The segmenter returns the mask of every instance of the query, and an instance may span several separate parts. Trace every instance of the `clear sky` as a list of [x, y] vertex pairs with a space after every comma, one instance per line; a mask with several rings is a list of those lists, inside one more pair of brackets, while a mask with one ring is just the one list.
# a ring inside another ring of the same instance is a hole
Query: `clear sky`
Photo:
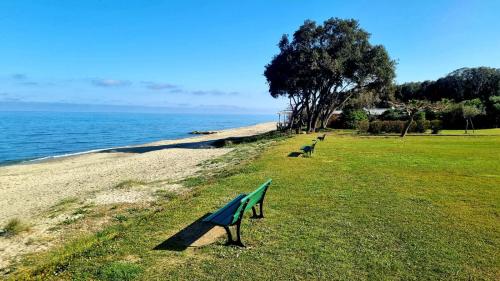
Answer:
[[330, 17], [351, 18], [358, 19], [362, 27], [372, 34], [371, 43], [384, 45], [392, 58], [397, 61], [397, 82], [415, 81], [438, 78], [460, 67], [488, 66], [500, 68], [500, 1], [475, 0], [435, 1], [302, 1], [295, 0], [231, 1], [105, 1], [43, 1], [1, 0], [0, 5], [0, 101], [56, 102], [94, 104], [187, 107], [206, 106], [217, 108], [221, 106], [257, 109], [264, 112], [271, 112], [284, 106], [284, 102], [272, 99], [267, 92], [267, 86], [263, 75], [264, 67], [278, 51], [276, 44], [283, 33], [291, 34], [306, 18], [321, 22]]

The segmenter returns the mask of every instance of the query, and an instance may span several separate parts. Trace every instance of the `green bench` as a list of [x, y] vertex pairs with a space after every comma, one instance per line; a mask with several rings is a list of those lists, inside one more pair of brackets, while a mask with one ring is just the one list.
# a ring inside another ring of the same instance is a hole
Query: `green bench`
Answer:
[[313, 143], [310, 145], [305, 145], [300, 148], [301, 151], [303, 151], [303, 154], [306, 155], [312, 156], [312, 154], [314, 151], [316, 143], [316, 140], [313, 140]]
[[[263, 204], [265, 195], [268, 188], [272, 181], [271, 178], [267, 181], [254, 191], [247, 195], [243, 193], [239, 195], [226, 205], [202, 220], [207, 222], [224, 227], [227, 233], [228, 239], [226, 245], [235, 245], [245, 247], [241, 240], [240, 230], [241, 224], [245, 211], [252, 209], [254, 219], [255, 218], [263, 218]], [[230, 228], [230, 226], [236, 226], [236, 231], [237, 239], [233, 240]], [[259, 214], [257, 214], [255, 207], [258, 203], [259, 207]]]

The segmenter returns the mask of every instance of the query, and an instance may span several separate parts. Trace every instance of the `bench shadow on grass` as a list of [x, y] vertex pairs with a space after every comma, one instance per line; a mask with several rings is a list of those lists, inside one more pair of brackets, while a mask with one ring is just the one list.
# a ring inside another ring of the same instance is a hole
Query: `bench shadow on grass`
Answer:
[[221, 233], [225, 233], [224, 230], [216, 232], [212, 235], [207, 234], [218, 227], [208, 222], [203, 222], [203, 219], [212, 213], [207, 213], [196, 220], [186, 227], [170, 237], [166, 240], [153, 248], [153, 250], [183, 251], [190, 247], [198, 247], [212, 243], [219, 238]]
[[304, 153], [300, 152], [292, 152], [288, 154], [288, 157], [298, 157], [302, 155]]

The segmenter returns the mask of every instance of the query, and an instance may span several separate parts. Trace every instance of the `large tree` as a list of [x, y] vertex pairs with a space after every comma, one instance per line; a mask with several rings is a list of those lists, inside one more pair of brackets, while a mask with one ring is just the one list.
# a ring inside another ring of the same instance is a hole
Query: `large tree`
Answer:
[[324, 127], [327, 123], [334, 111], [342, 109], [348, 100], [364, 92], [381, 93], [391, 86], [394, 76], [395, 62], [391, 59], [383, 46], [370, 44], [369, 40], [370, 34], [361, 28], [356, 20], [348, 20], [332, 18], [319, 25], [309, 19], [294, 33], [291, 42], [288, 35], [284, 35], [278, 44], [280, 51], [265, 68], [264, 74], [269, 85], [269, 93], [276, 98], [282, 96], [289, 98], [292, 111], [292, 126], [297, 127], [306, 126], [308, 131], [313, 131], [319, 126]]

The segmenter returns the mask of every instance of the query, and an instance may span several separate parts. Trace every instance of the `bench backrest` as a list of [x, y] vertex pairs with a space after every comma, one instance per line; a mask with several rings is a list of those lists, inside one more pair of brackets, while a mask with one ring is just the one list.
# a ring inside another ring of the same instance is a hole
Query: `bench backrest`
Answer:
[[272, 179], [270, 179], [267, 181], [258, 188], [241, 199], [239, 208], [238, 208], [234, 214], [233, 219], [233, 223], [237, 222], [240, 217], [243, 216], [244, 212], [250, 209], [256, 204], [260, 202], [265, 195], [266, 192], [268, 188], [272, 181]]

